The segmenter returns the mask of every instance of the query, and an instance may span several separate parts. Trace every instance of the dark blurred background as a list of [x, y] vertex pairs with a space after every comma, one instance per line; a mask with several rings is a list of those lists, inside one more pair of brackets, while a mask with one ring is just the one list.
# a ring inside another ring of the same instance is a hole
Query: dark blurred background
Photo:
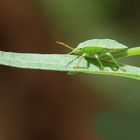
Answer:
[[[66, 73], [35, 70], [27, 70], [12, 68], [1, 66], [0, 69], [0, 140], [39, 140], [100, 140], [125, 140], [140, 139], [139, 133], [140, 125], [140, 86], [139, 81], [129, 79], [106, 76], [88, 75], [80, 74], [72, 76], [68, 76]], [[70, 51], [55, 44], [55, 40], [60, 40], [71, 46], [76, 47], [80, 42], [94, 38], [110, 38], [118, 41], [130, 47], [140, 46], [140, 37], [140, 2], [136, 0], [131, 1], [129, 0], [73, 0], [69, 1], [63, 0], [5, 0], [0, 2], [0, 50], [17, 52], [40, 53], [66, 53]], [[130, 58], [121, 60], [122, 62], [133, 65], [140, 66], [139, 57]]]

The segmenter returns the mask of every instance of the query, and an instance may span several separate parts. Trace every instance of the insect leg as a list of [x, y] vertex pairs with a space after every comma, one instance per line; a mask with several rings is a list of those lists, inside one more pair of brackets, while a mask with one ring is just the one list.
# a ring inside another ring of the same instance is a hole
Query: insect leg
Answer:
[[98, 56], [99, 55], [94, 55], [100, 66], [100, 69], [103, 70], [104, 68], [104, 67], [101, 61]]
[[83, 56], [80, 56], [78, 61], [76, 65], [73, 66], [73, 68], [79, 68], [79, 65], [81, 61], [83, 58]]
[[79, 65], [81, 61], [83, 58], [84, 57], [88, 54], [84, 53], [80, 56], [79, 55], [79, 59], [77, 63], [73, 68], [79, 68]]
[[[69, 62], [66, 66], [70, 65], [70, 64], [80, 57], [81, 56], [77, 56], [76, 58]], [[79, 72], [69, 72], [66, 74], [70, 75], [74, 75], [78, 73]]]
[[111, 58], [111, 59], [119, 69], [120, 66], [116, 60], [111, 54], [112, 53], [107, 52], [107, 53], [104, 54], [108, 56]]
[[114, 63], [118, 68], [119, 69], [124, 70], [122, 71], [126, 71], [122, 68], [121, 67], [117, 61], [116, 60], [111, 53], [108, 52], [104, 54], [107, 56], [109, 56]]
[[73, 62], [81, 56], [77, 56], [76, 58], [69, 62], [66, 66], [66, 67], [72, 63]]

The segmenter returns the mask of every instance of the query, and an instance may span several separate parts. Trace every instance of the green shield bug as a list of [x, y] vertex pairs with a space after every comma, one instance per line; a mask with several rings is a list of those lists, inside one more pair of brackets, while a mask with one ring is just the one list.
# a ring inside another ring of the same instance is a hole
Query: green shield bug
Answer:
[[[76, 66], [74, 66], [74, 68], [78, 68], [80, 66], [78, 66], [80, 62], [83, 57], [95, 58], [98, 62], [101, 70], [105, 69], [104, 68], [104, 67], [101, 60], [100, 61], [100, 57], [105, 55], [108, 56], [109, 60], [110, 60], [115, 64], [118, 69], [122, 69], [123, 71], [125, 70], [121, 68], [119, 64], [116, 60], [113, 55], [113, 53], [117, 53], [119, 51], [123, 50], [123, 51], [127, 49], [128, 47], [114, 40], [110, 39], [90, 39], [92, 40], [88, 40], [79, 44], [76, 48], [73, 48], [67, 45], [62, 42], [57, 41], [57, 43], [62, 45], [72, 50], [69, 54], [73, 54], [78, 56], [76, 57], [80, 59], [79, 60]], [[70, 61], [69, 65], [71, 63]]]

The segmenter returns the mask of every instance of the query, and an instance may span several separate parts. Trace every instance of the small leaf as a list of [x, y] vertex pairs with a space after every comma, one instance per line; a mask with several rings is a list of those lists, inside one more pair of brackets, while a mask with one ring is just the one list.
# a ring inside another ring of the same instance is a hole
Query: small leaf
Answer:
[[[104, 70], [100, 70], [100, 69], [96, 60], [94, 59], [86, 58], [85, 60], [84, 57], [80, 63], [79, 68], [73, 68], [77, 63], [78, 59], [71, 63], [70, 65], [66, 66], [69, 62], [76, 58], [78, 56], [73, 55], [57, 54], [40, 54], [22, 53], [18, 53], [6, 52], [0, 51], [0, 64], [2, 65], [20, 68], [37, 69], [44, 70], [59, 71], [63, 71], [73, 73], [82, 72], [80, 73], [99, 74], [110, 75], [117, 76], [126, 77], [140, 80], [140, 68], [134, 66], [126, 65], [122, 65], [122, 68], [126, 71], [120, 70], [122, 69], [116, 70], [115, 71], [115, 67], [113, 63], [109, 62], [103, 61], [103, 63], [105, 66]], [[88, 67], [86, 66], [89, 65]]]

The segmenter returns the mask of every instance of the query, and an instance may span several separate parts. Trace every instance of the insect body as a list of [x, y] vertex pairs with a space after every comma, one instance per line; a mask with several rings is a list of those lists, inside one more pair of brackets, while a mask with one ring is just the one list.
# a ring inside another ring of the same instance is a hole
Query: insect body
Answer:
[[107, 55], [109, 58], [109, 60], [112, 60], [117, 67], [118, 68], [120, 68], [120, 66], [116, 60], [113, 56], [112, 54], [114, 53], [128, 48], [128, 47], [115, 41], [116, 40], [106, 39], [92, 39], [81, 43], [75, 48], [74, 49], [67, 45], [61, 42], [56, 42], [67, 47], [71, 49], [72, 51], [68, 54], [74, 54], [78, 56], [79, 60], [79, 61], [75, 67], [76, 68], [80, 66], [78, 66], [82, 58], [85, 57], [93, 58], [97, 59], [97, 60], [99, 64], [101, 69], [104, 69], [104, 67], [100, 59], [101, 56]]

